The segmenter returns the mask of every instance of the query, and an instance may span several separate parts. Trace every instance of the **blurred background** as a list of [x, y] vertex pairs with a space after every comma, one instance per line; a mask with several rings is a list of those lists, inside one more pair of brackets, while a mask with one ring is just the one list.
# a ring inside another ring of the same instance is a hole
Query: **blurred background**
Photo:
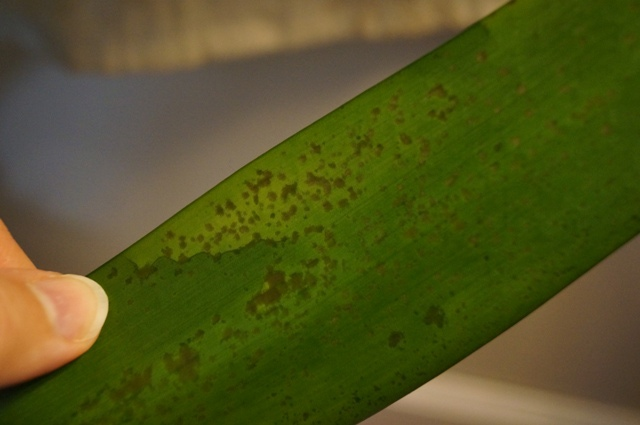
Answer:
[[[247, 53], [233, 58], [204, 57], [184, 68], [167, 65], [133, 72], [112, 67], [107, 69], [70, 62], [60, 38], [45, 36], [23, 15], [4, 12], [0, 7], [0, 216], [39, 268], [86, 274], [128, 246], [201, 194], [262, 153], [372, 85], [455, 36], [464, 26], [454, 19], [409, 35], [362, 37], [347, 34], [305, 45]], [[636, 238], [509, 331], [413, 394], [363, 423], [368, 424], [574, 424], [640, 424], [640, 238]], [[465, 15], [467, 21], [476, 19], [488, 9]]]

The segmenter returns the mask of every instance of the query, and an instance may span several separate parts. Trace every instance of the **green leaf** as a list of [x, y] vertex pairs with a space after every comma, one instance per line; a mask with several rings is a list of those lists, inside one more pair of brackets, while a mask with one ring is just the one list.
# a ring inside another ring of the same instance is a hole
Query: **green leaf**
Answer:
[[249, 164], [92, 274], [110, 293], [111, 312], [100, 339], [85, 357], [40, 380], [0, 393], [0, 422], [16, 424], [231, 423], [354, 423], [369, 416], [434, 377], [518, 321], [640, 231], [640, 38], [640, 1], [519, 0], [477, 24], [451, 42], [379, 84]]

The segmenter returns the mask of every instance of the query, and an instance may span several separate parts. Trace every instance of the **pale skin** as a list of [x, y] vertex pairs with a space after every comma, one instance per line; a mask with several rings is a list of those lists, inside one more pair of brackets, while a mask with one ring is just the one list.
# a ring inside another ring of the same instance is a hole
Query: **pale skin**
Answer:
[[75, 359], [87, 351], [96, 340], [105, 320], [108, 307], [107, 295], [96, 283], [83, 277], [39, 270], [15, 241], [2, 220], [0, 222], [0, 388], [18, 384], [50, 372]]

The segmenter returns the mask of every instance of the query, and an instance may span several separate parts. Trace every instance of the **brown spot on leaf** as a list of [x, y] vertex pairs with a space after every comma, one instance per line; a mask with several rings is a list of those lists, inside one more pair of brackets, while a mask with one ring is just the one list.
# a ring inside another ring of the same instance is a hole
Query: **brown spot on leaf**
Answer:
[[107, 278], [111, 278], [110, 279], [118, 276], [118, 269], [114, 267], [113, 266], [107, 276]]
[[322, 150], [322, 148], [320, 145], [313, 143], [310, 144], [311, 151], [312, 153], [317, 154], [321, 154]]
[[336, 241], [334, 233], [329, 230], [326, 230], [324, 233], [325, 242], [327, 245], [327, 247], [332, 247], [336, 245]]
[[262, 291], [249, 300], [246, 306], [247, 311], [251, 314], [257, 314], [260, 307], [265, 306], [269, 306], [278, 303], [287, 290], [286, 275], [284, 271], [276, 270], [271, 267], [269, 267], [265, 276], [265, 286]]
[[248, 367], [246, 367], [250, 370], [254, 369], [265, 354], [266, 352], [261, 349], [257, 349], [248, 359]]
[[444, 310], [440, 307], [434, 306], [430, 306], [427, 310], [424, 316], [423, 320], [425, 324], [430, 325], [434, 325], [441, 329], [444, 325], [445, 319], [445, 314]]
[[120, 401], [127, 398], [135, 396], [151, 384], [152, 368], [150, 366], [140, 372], [137, 372], [130, 368], [126, 369], [123, 374], [119, 386], [109, 392], [110, 398], [115, 401]]
[[321, 233], [324, 231], [324, 227], [321, 225], [312, 225], [314, 226], [309, 226], [304, 229], [305, 235], [308, 235], [312, 233]]
[[141, 280], [145, 280], [149, 278], [151, 275], [157, 271], [157, 268], [152, 265], [148, 264], [138, 269], [137, 268], [136, 273], [137, 277]]
[[282, 219], [286, 221], [287, 221], [296, 214], [297, 210], [297, 206], [295, 205], [291, 205], [288, 211], [282, 213]]
[[181, 382], [193, 381], [198, 379], [198, 370], [200, 366], [200, 353], [188, 345], [183, 343], [176, 354], [174, 355], [167, 353], [162, 357], [166, 368], [169, 373], [177, 375]]
[[293, 183], [293, 184], [286, 185], [282, 188], [281, 193], [281, 197], [283, 201], [287, 201], [288, 197], [291, 196], [295, 195], [297, 192], [297, 183]]
[[403, 333], [398, 331], [395, 331], [391, 332], [388, 338], [388, 346], [392, 348], [395, 348], [404, 341], [405, 337]]
[[437, 85], [430, 89], [428, 93], [427, 92], [428, 97], [433, 97], [445, 99], [448, 95], [448, 94], [446, 90], [442, 85], [443, 84], [437, 84]]
[[307, 178], [306, 182], [311, 186], [318, 186], [323, 189], [325, 195], [329, 195], [332, 189], [330, 181], [326, 178], [322, 176], [317, 176], [310, 172], [307, 173]]
[[408, 135], [405, 133], [400, 133], [399, 137], [402, 144], [407, 145], [411, 145], [412, 143], [412, 138]]
[[336, 178], [333, 183], [336, 188], [342, 188], [345, 186], [345, 182], [344, 179], [340, 178]]
[[263, 188], [270, 186], [273, 175], [270, 171], [258, 170], [257, 172], [258, 178], [253, 182], [246, 181], [245, 184], [252, 192], [257, 193]]

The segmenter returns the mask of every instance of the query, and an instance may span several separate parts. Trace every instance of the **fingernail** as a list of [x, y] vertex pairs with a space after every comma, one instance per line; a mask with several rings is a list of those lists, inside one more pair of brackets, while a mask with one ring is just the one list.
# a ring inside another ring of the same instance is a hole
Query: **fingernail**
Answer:
[[94, 281], [83, 276], [75, 275], [61, 275], [41, 281], [32, 282], [31, 286], [44, 308], [55, 330], [62, 336], [73, 341], [86, 341], [97, 337], [106, 319], [108, 308], [108, 298], [102, 287]]

